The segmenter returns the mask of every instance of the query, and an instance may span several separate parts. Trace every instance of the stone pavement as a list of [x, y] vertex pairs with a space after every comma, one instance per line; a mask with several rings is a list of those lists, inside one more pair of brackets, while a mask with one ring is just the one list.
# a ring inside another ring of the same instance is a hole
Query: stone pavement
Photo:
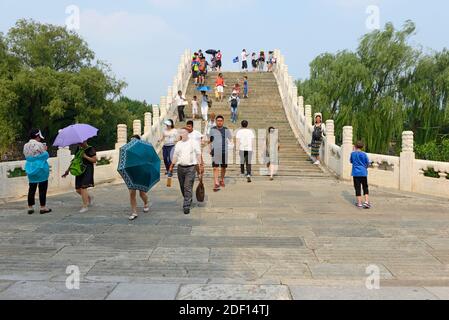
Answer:
[[[354, 208], [352, 186], [330, 179], [282, 178], [273, 182], [257, 177], [252, 185], [241, 179], [228, 179], [226, 189], [216, 194], [210, 192], [211, 184], [208, 180], [208, 202], [203, 205], [196, 205], [190, 216], [183, 216], [177, 184], [168, 190], [163, 181], [151, 194], [151, 214], [143, 214], [137, 221], [130, 223], [127, 219], [129, 212], [127, 191], [123, 185], [107, 185], [94, 188], [95, 206], [88, 214], [78, 214], [80, 199], [73, 193], [51, 197], [49, 203], [55, 212], [47, 216], [26, 216], [23, 201], [0, 206], [0, 299], [253, 299], [257, 300], [278, 299], [449, 299], [449, 200], [372, 189], [374, 207], [370, 212]], [[77, 266], [81, 274], [80, 290], [66, 289], [67, 266]], [[375, 266], [380, 274], [380, 290], [370, 290], [366, 288], [368, 266]]]

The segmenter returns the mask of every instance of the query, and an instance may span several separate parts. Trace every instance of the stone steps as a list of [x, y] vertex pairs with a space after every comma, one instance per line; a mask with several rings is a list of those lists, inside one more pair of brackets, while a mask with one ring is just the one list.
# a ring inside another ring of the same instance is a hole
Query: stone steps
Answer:
[[[278, 175], [292, 177], [298, 176], [303, 177], [328, 177], [322, 169], [312, 164], [309, 157], [301, 147], [293, 134], [283, 108], [281, 99], [276, 80], [273, 74], [267, 73], [255, 73], [223, 72], [224, 77], [227, 85], [223, 102], [216, 102], [214, 92], [210, 92], [209, 95], [213, 101], [213, 105], [209, 112], [225, 116], [225, 126], [232, 130], [236, 130], [240, 128], [240, 121], [244, 119], [249, 121], [250, 127], [257, 131], [260, 130], [266, 131], [268, 127], [272, 126], [278, 129], [281, 148], [279, 155], [280, 163]], [[232, 92], [232, 87], [238, 80], [242, 80], [244, 75], [248, 76], [250, 91], [250, 99], [241, 99], [239, 111], [239, 120], [237, 124], [230, 123], [229, 119], [231, 114], [228, 99]], [[191, 109], [190, 102], [195, 94], [199, 98], [201, 94], [191, 82], [186, 92], [186, 98], [189, 102], [189, 106], [185, 109], [187, 117], [191, 117]], [[238, 153], [234, 151], [235, 164], [230, 165], [227, 172], [228, 177], [240, 177], [240, 167]], [[256, 177], [263, 177], [267, 172], [266, 165], [258, 163], [253, 166], [253, 175]], [[205, 85], [214, 89], [217, 72], [210, 72]], [[210, 165], [206, 171], [206, 176], [211, 176]]]

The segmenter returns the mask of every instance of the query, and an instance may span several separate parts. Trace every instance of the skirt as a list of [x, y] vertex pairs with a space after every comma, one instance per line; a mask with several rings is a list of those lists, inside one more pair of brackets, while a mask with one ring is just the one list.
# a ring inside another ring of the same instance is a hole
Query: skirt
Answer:
[[322, 143], [322, 141], [313, 141], [311, 145], [311, 153], [312, 157], [319, 157], [320, 155], [320, 151]]

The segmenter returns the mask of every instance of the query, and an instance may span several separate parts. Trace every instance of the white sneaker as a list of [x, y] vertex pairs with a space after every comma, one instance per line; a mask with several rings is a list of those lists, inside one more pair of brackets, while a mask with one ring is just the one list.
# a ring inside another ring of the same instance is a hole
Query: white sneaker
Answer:
[[146, 213], [150, 212], [150, 207], [144, 207], [143, 212]]
[[87, 208], [83, 208], [78, 212], [82, 214], [89, 212], [88, 211], [90, 210]]
[[313, 164], [316, 165], [320, 165], [321, 164], [320, 161], [317, 161]]

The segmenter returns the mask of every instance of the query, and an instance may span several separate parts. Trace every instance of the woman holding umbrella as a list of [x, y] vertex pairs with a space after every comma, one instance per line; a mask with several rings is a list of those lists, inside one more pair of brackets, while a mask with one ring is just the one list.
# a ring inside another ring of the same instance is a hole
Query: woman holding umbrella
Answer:
[[[81, 196], [83, 204], [82, 208], [79, 213], [85, 213], [89, 211], [88, 207], [93, 205], [93, 196], [89, 196], [88, 189], [94, 187], [94, 166], [97, 162], [96, 150], [85, 141], [78, 146], [74, 160], [71, 166], [62, 177], [65, 178], [71, 173], [76, 175], [75, 180], [76, 192]], [[75, 173], [77, 165], [78, 163], [81, 168], [80, 174]]]
[[[130, 195], [130, 202], [132, 210], [132, 214], [129, 218], [130, 222], [135, 220], [140, 216], [137, 212], [137, 192], [138, 190], [134, 189], [129, 189]], [[141, 199], [144, 203], [144, 210], [143, 208], [144, 213], [148, 213], [150, 210], [149, 203], [149, 199], [147, 193], [139, 189], [139, 193]], [[140, 136], [136, 135], [131, 138], [131, 141], [135, 139], [136, 140], [140, 141], [141, 140]]]
[[79, 213], [84, 213], [88, 212], [88, 207], [93, 205], [93, 197], [88, 194], [88, 188], [94, 187], [94, 166], [97, 162], [96, 150], [93, 147], [89, 146], [87, 140], [98, 135], [98, 129], [86, 124], [76, 124], [61, 130], [60, 131], [55, 141], [54, 146], [63, 148], [74, 145], [78, 145], [78, 148], [69, 168], [62, 177], [65, 178], [70, 174], [76, 177], [76, 191], [82, 198], [83, 206]]
[[137, 207], [137, 191], [140, 191], [140, 196], [144, 203], [144, 212], [146, 213], [150, 211], [147, 193], [160, 181], [160, 171], [161, 161], [158, 154], [152, 145], [144, 141], [143, 142], [139, 136], [133, 136], [130, 142], [121, 148], [120, 149], [119, 163], [117, 170], [122, 177], [130, 193], [130, 201], [133, 212], [129, 218], [132, 221], [138, 218]]

